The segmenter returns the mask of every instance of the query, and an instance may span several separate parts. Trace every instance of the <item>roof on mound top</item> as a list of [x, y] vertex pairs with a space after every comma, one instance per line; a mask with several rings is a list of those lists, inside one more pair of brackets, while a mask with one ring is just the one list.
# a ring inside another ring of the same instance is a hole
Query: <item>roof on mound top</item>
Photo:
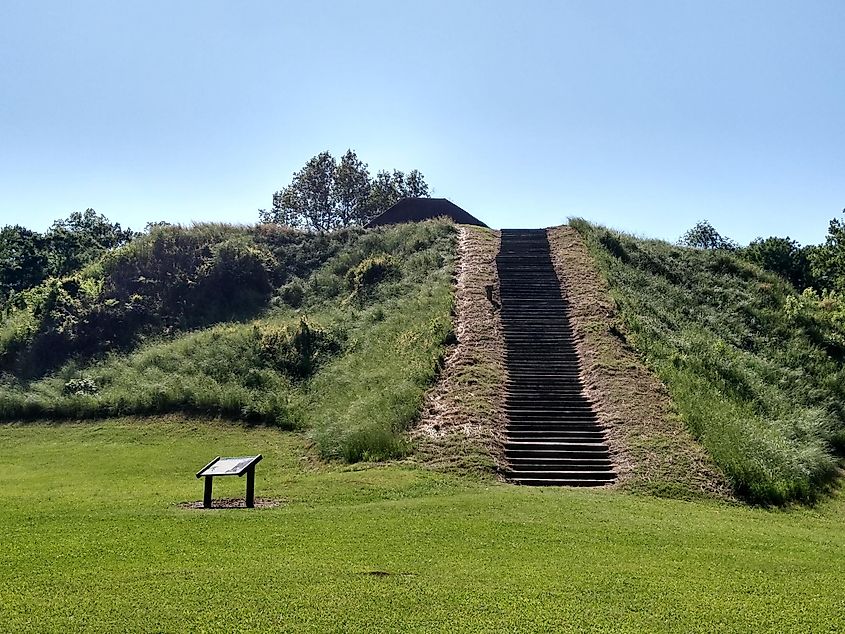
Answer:
[[371, 227], [408, 222], [415, 222], [444, 216], [450, 218], [456, 223], [487, 227], [487, 225], [470, 214], [466, 211], [445, 198], [404, 198], [365, 225], [367, 228]]

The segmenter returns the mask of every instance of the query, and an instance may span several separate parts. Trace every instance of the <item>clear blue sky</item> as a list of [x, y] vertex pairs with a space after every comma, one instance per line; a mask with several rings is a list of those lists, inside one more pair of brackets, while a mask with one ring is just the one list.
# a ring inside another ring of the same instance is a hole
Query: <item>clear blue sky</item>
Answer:
[[674, 240], [699, 219], [709, 219], [722, 233], [744, 243], [758, 235], [789, 235], [806, 244], [822, 241], [829, 220], [845, 206], [845, 1], [681, 1], [369, 2], [66, 1], [4, 0], [0, 6], [0, 224], [20, 223], [40, 230], [72, 211], [91, 207], [134, 229], [154, 220], [255, 222], [257, 212], [307, 159], [325, 148], [338, 155], [351, 146], [374, 172], [379, 168], [420, 169], [435, 190], [495, 226], [553, 226], [574, 215], [644, 235]]

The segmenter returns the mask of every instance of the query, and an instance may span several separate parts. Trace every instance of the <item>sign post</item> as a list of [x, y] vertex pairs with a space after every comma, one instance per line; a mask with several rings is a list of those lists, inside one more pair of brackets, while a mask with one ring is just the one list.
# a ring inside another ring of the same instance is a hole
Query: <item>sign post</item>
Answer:
[[196, 478], [204, 478], [203, 508], [212, 508], [212, 496], [213, 476], [236, 476], [240, 477], [246, 474], [246, 508], [254, 508], [254, 490], [255, 468], [258, 462], [262, 460], [261, 454], [255, 456], [233, 457], [217, 457], [196, 473]]

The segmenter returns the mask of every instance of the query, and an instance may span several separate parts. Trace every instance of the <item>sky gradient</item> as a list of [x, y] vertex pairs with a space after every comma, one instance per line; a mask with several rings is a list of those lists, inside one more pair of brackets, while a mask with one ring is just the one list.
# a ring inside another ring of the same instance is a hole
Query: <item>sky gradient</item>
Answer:
[[49, 2], [6, 0], [0, 6], [0, 222], [44, 229], [55, 219], [89, 207], [138, 230], [149, 221], [187, 222], [209, 220], [249, 223], [306, 160], [326, 148], [338, 156], [353, 147], [374, 172], [382, 168], [421, 169], [436, 195], [449, 198], [494, 227], [549, 227], [573, 215], [642, 235], [673, 240], [700, 219], [709, 219], [722, 234], [744, 243], [758, 236], [789, 235], [805, 244], [822, 241], [829, 222], [845, 205], [845, 1], [716, 1], [390, 2]]

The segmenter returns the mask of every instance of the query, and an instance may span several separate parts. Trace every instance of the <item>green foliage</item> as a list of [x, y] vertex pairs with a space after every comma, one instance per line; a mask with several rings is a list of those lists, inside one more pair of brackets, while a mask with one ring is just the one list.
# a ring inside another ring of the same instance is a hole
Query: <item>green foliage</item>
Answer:
[[679, 239], [679, 244], [692, 248], [716, 250], [734, 250], [738, 247], [733, 241], [720, 235], [712, 225], [708, 221], [704, 220], [699, 222]]
[[836, 466], [833, 450], [842, 440], [845, 417], [845, 372], [841, 366], [843, 326], [839, 296], [808, 294], [798, 296], [789, 284], [728, 252], [680, 248], [658, 241], [645, 241], [576, 220], [571, 223], [580, 232], [608, 281], [622, 319], [627, 338], [667, 385], [681, 416], [731, 480], [738, 493], [758, 503], [778, 503], [816, 497], [835, 476]]
[[743, 258], [767, 270], [777, 274], [789, 281], [797, 290], [801, 291], [810, 285], [812, 279], [808, 254], [810, 249], [801, 247], [796, 241], [786, 238], [771, 237], [766, 239], [757, 238], [739, 252]]
[[378, 172], [374, 178], [370, 177], [368, 166], [359, 159], [351, 148], [338, 162], [328, 151], [322, 152], [310, 159], [300, 171], [294, 173], [290, 184], [273, 195], [271, 210], [258, 210], [262, 222], [324, 232], [339, 228], [364, 225], [403, 197], [428, 197], [429, 188], [422, 174], [416, 169], [406, 174], [398, 170]]
[[[54, 222], [49, 230], [43, 234], [31, 231], [19, 226], [7, 226], [0, 230], [0, 307], [11, 300], [16, 294], [42, 283], [49, 277], [61, 277], [66, 276], [94, 262], [108, 251], [128, 243], [138, 235], [129, 229], [122, 229], [118, 223], [112, 223], [102, 215], [88, 208], [85, 212], [73, 212], [68, 218]], [[10, 307], [6, 306], [7, 313]]]
[[129, 229], [122, 229], [119, 223], [112, 223], [104, 216], [89, 208], [84, 212], [72, 212], [68, 218], [54, 222], [46, 236], [49, 245], [48, 256], [50, 262], [49, 275], [56, 277], [65, 276], [97, 260], [103, 253], [129, 243], [138, 235]]
[[89, 378], [75, 378], [67, 381], [63, 387], [63, 395], [84, 396], [95, 395], [99, 390], [99, 388], [95, 381]]
[[15, 312], [0, 327], [0, 369], [26, 377], [40, 376], [72, 358], [84, 362], [110, 351], [130, 350], [152, 335], [169, 335], [223, 321], [248, 318], [265, 308], [275, 289], [293, 275], [307, 275], [328, 259], [354, 235], [344, 232], [326, 236], [262, 227], [254, 229], [204, 223], [190, 228], [169, 225], [153, 227], [150, 233], [117, 250], [108, 252], [102, 260], [68, 279], [54, 278], [17, 296]]
[[45, 246], [45, 240], [42, 235], [19, 226], [5, 226], [0, 231], [0, 307], [15, 294], [40, 283], [46, 278], [48, 270], [48, 255]]
[[[453, 224], [435, 221], [368, 231], [339, 232], [326, 236], [264, 226], [253, 229], [203, 224], [192, 228], [160, 227], [80, 274], [28, 290], [27, 309], [15, 312], [0, 328], [0, 345], [7, 359], [27, 359], [59, 368], [52, 374], [34, 381], [37, 369], [0, 376], [0, 419], [29, 419], [43, 417], [101, 417], [181, 411], [311, 429], [322, 455], [350, 460], [377, 459], [403, 454], [407, 446], [403, 433], [418, 411], [424, 392], [437, 373], [444, 340], [451, 334], [451, 271], [455, 237]], [[251, 313], [253, 319], [207, 326], [205, 322]]]
[[393, 257], [389, 255], [384, 254], [369, 257], [347, 272], [346, 279], [349, 287], [355, 295], [360, 297], [365, 295], [376, 285], [384, 280], [394, 276], [398, 273], [398, 268]]
[[828, 233], [824, 244], [810, 249], [808, 253], [812, 275], [817, 286], [823, 290], [834, 290], [840, 293], [845, 293], [845, 221], [837, 219], [832, 219], [829, 224]]
[[301, 379], [309, 377], [314, 371], [321, 360], [340, 351], [342, 344], [342, 334], [329, 332], [318, 325], [309, 322], [303, 317], [296, 326], [287, 325], [279, 326], [256, 327], [259, 339], [261, 353], [274, 368], [292, 377]]
[[295, 278], [280, 288], [278, 294], [278, 299], [281, 303], [294, 308], [299, 308], [303, 303], [305, 299], [306, 289], [300, 278]]
[[834, 291], [822, 291], [821, 293], [809, 288], [799, 295], [786, 297], [785, 315], [795, 326], [804, 330], [816, 344], [824, 348], [831, 357], [841, 360], [845, 359], [845, 298], [840, 294]]

